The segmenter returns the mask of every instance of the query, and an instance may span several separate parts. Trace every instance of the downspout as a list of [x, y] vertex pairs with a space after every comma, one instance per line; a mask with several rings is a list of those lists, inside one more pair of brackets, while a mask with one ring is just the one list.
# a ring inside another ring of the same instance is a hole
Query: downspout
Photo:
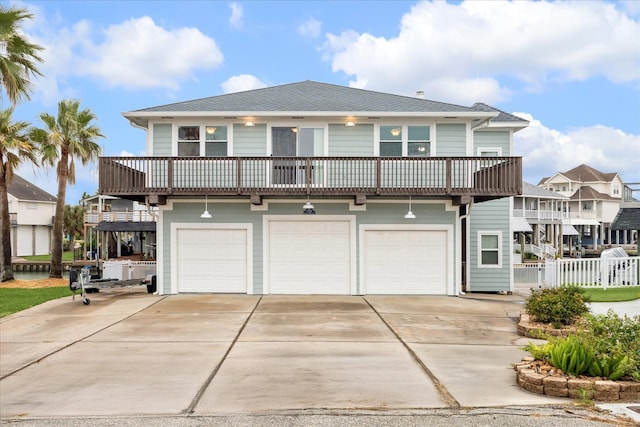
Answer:
[[[470, 213], [473, 201], [467, 205], [466, 214], [459, 216], [460, 226], [462, 230], [462, 221], [466, 220], [465, 224], [466, 228], [465, 236], [465, 240], [464, 244], [466, 248], [466, 254], [464, 262], [465, 283], [465, 287], [468, 287], [469, 281], [470, 261], [470, 235], [469, 231], [470, 229], [469, 225]], [[460, 295], [465, 295], [465, 291], [463, 291], [460, 286], [458, 293]]]

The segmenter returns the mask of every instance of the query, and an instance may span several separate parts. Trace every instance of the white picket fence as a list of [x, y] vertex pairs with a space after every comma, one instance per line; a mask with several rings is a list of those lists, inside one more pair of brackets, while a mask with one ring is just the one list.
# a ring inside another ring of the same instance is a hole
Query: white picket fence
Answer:
[[139, 279], [143, 279], [150, 275], [156, 275], [156, 261], [143, 261], [121, 260], [117, 261], [103, 261], [103, 267], [102, 278], [109, 279], [126, 280]]
[[572, 285], [583, 287], [596, 287], [600, 288], [615, 287], [640, 286], [638, 268], [640, 264], [640, 257], [636, 257], [568, 259], [547, 260], [544, 262], [520, 264], [514, 264], [514, 287], [526, 286], [547, 287], [554, 287]]

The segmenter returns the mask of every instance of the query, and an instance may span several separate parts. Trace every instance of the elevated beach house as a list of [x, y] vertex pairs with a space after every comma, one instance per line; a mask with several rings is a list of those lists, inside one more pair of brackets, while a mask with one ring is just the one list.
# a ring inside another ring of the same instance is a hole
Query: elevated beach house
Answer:
[[511, 227], [512, 197], [522, 192], [521, 158], [512, 156], [513, 133], [526, 127], [529, 122], [481, 103], [468, 107], [426, 100], [422, 96], [408, 97], [307, 81], [141, 109], [123, 114], [130, 123], [146, 132], [147, 157], [102, 157], [99, 166], [99, 194], [132, 199], [158, 207], [157, 238], [158, 290], [161, 294], [190, 293], [292, 294], [425, 294], [456, 295], [463, 291], [509, 291], [512, 287], [511, 258], [512, 232]]

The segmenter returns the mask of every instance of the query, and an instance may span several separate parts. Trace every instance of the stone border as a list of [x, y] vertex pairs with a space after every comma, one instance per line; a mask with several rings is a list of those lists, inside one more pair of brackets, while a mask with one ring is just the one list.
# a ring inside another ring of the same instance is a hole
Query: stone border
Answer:
[[537, 372], [533, 367], [533, 358], [527, 357], [514, 365], [514, 369], [517, 373], [517, 383], [524, 389], [531, 392], [556, 397], [567, 397], [577, 399], [585, 399], [601, 401], [615, 401], [636, 402], [640, 401], [640, 382], [630, 381], [619, 381], [603, 380], [556, 376]]
[[536, 339], [545, 339], [543, 335], [560, 336], [567, 337], [569, 330], [567, 329], [560, 329], [552, 328], [551, 326], [538, 323], [531, 322], [530, 317], [524, 310], [520, 315], [520, 319], [517, 328], [518, 335]]

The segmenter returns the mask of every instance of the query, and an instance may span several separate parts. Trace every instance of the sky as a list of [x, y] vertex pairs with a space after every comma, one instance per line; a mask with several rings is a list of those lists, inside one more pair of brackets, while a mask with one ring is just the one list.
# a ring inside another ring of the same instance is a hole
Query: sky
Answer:
[[[618, 172], [625, 183], [640, 182], [640, 0], [612, 1], [434, 1], [49, 1], [5, 2], [27, 8], [35, 17], [23, 24], [23, 33], [43, 48], [42, 77], [34, 78], [31, 99], [18, 105], [13, 117], [41, 127], [40, 113], [56, 114], [58, 101], [75, 98], [97, 115], [96, 124], [106, 137], [99, 140], [104, 156], [145, 155], [145, 131], [132, 127], [121, 113], [148, 107], [276, 85], [309, 80], [409, 96], [422, 89], [427, 99], [469, 106], [480, 101], [530, 121], [530, 126], [514, 135], [514, 155], [523, 156], [523, 179], [531, 184], [584, 163], [604, 172]], [[97, 162], [76, 169], [76, 185], [68, 185], [66, 204], [77, 204], [83, 193], [94, 194], [97, 190]], [[25, 164], [17, 173], [55, 196], [57, 189], [54, 170], [36, 170]]]

